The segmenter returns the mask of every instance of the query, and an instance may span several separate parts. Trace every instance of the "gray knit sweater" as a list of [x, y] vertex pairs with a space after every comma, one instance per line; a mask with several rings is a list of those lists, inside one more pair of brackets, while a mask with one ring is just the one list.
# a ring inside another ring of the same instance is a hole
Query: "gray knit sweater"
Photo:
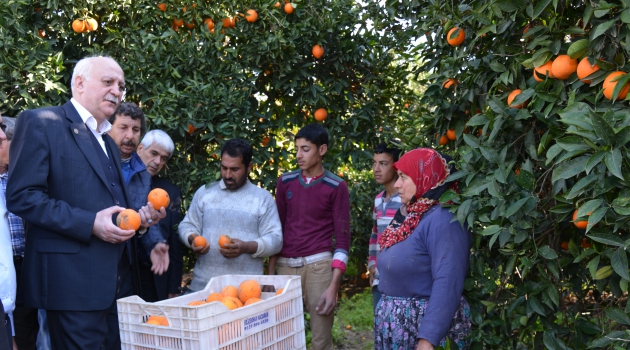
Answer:
[[[258, 275], [263, 274], [263, 257], [271, 256], [278, 253], [282, 247], [282, 229], [275, 202], [269, 192], [254, 185], [248, 179], [243, 187], [234, 191], [228, 190], [222, 179], [207, 186], [203, 186], [197, 190], [185, 217], [178, 228], [181, 241], [190, 248], [188, 237], [194, 233], [201, 235], [210, 243], [210, 249], [207, 254], [198, 256], [193, 272], [193, 280], [189, 289], [196, 291], [203, 290], [212, 277], [230, 274], [239, 274]], [[237, 258], [229, 259], [222, 256], [219, 251], [218, 240], [222, 234], [245, 241], [255, 241], [259, 244], [256, 253], [252, 255], [243, 254]]]

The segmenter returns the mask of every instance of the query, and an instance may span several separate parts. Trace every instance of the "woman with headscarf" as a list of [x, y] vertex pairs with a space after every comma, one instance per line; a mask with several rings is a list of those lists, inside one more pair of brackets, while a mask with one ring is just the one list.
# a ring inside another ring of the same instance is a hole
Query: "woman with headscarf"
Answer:
[[377, 307], [374, 325], [375, 349], [415, 349], [419, 350], [430, 349], [445, 343], [446, 337], [450, 337], [461, 350], [469, 347], [467, 336], [470, 331], [470, 307], [462, 295], [465, 278], [468, 272], [471, 241], [471, 234], [456, 221], [452, 222], [453, 214], [439, 204], [439, 198], [449, 188], [457, 191], [457, 182], [446, 182], [447, 177], [456, 169], [448, 162], [452, 159], [429, 148], [419, 148], [406, 153], [394, 164], [399, 176], [395, 186], [404, 205], [379, 240], [381, 251], [378, 264], [380, 277], [379, 290], [383, 296]]

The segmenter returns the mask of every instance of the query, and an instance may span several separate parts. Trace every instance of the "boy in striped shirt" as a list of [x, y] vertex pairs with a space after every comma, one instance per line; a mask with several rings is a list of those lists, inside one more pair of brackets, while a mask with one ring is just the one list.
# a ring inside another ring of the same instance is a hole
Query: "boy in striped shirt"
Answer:
[[373, 219], [374, 223], [369, 242], [369, 250], [368, 267], [370, 279], [370, 284], [373, 295], [373, 308], [375, 309], [381, 297], [381, 295], [378, 289], [379, 278], [377, 266], [378, 255], [380, 251], [380, 247], [378, 241], [382, 233], [389, 224], [402, 204], [397, 191], [394, 185], [397, 179], [397, 172], [392, 166], [399, 158], [401, 150], [395, 147], [389, 147], [385, 142], [381, 142], [374, 150], [372, 170], [376, 182], [384, 186], [384, 190], [377, 195], [374, 202], [373, 215]]

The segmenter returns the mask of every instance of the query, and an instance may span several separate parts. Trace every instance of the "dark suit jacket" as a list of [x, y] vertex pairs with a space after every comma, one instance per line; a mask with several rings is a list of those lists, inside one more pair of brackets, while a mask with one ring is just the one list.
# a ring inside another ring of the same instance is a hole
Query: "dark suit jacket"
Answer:
[[152, 176], [152, 188], [162, 188], [169, 194], [170, 202], [166, 217], [159, 222], [159, 227], [162, 235], [169, 245], [169, 254], [170, 262], [167, 272], [161, 275], [154, 275], [154, 278], [158, 300], [162, 300], [167, 299], [169, 293], [179, 293], [179, 289], [181, 285], [183, 265], [183, 247], [180, 241], [178, 231], [176, 227], [181, 220], [181, 193], [180, 189], [170, 182], [157, 176]]
[[[7, 205], [10, 211], [28, 221], [25, 257], [23, 264], [22, 280], [26, 306], [54, 310], [102, 310], [111, 306], [116, 297], [117, 273], [121, 244], [113, 244], [102, 241], [91, 234], [96, 214], [100, 210], [117, 205], [96, 152], [89, 130], [72, 104], [68, 102], [62, 106], [23, 111], [18, 118], [10, 151], [11, 166], [7, 188]], [[120, 155], [117, 146], [107, 134], [102, 136], [122, 180]], [[122, 189], [129, 204], [126, 188]]]

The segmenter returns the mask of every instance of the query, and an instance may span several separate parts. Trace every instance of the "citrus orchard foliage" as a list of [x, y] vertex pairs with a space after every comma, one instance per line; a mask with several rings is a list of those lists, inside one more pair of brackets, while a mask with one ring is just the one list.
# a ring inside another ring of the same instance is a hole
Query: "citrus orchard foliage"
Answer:
[[[427, 92], [411, 106], [419, 118], [403, 133], [408, 148], [429, 144], [455, 156], [459, 171], [450, 177], [461, 181], [461, 194], [448, 191], [441, 200], [454, 200], [453, 212], [458, 220], [472, 228], [475, 233], [470, 277], [466, 285], [466, 294], [474, 303], [474, 348], [571, 349], [629, 347], [628, 261], [630, 206], [630, 107], [626, 98], [630, 52], [627, 41], [630, 36], [630, 1], [536, 1], [514, 0], [446, 2], [442, 1], [387, 0], [388, 11], [395, 16], [410, 23], [405, 35], [425, 38], [416, 51], [423, 58], [416, 70], [431, 73], [423, 82], [428, 85]], [[452, 46], [446, 42], [456, 26], [467, 33], [462, 45]], [[585, 74], [585, 66], [580, 71], [582, 82], [577, 75], [577, 61], [585, 59], [598, 67]], [[453, 128], [456, 136], [454, 142], [441, 136]], [[458, 81], [455, 89], [442, 85], [448, 78]], [[621, 71], [616, 79], [605, 80], [613, 71]]]
[[[219, 178], [218, 152], [224, 140], [235, 137], [247, 138], [255, 146], [253, 180], [273, 192], [279, 173], [295, 168], [293, 136], [302, 125], [320, 120], [330, 131], [333, 140], [325, 165], [336, 174], [351, 162], [363, 164], [367, 155], [363, 150], [374, 145], [381, 130], [388, 131], [388, 121], [398, 115], [408, 97], [406, 62], [394, 64], [397, 39], [392, 32], [377, 33], [368, 23], [382, 21], [388, 14], [376, 3], [358, 4], [353, 0], [314, 0], [277, 4], [275, 0], [212, 1], [174, 0], [61, 1], [8, 0], [0, 8], [0, 113], [16, 117], [24, 109], [64, 103], [69, 97], [69, 82], [74, 62], [87, 55], [106, 54], [116, 59], [125, 71], [127, 84], [126, 100], [139, 103], [148, 116], [150, 128], [164, 129], [176, 142], [176, 152], [167, 169], [167, 176], [183, 190], [185, 209], [197, 187]], [[357, 214], [353, 216], [353, 236], [361, 240], [354, 251], [362, 261], [366, 255], [370, 227], [369, 208], [374, 192], [362, 193], [352, 190], [352, 202]], [[73, 31], [72, 22], [89, 18], [97, 20], [97, 29], [81, 33]]]

